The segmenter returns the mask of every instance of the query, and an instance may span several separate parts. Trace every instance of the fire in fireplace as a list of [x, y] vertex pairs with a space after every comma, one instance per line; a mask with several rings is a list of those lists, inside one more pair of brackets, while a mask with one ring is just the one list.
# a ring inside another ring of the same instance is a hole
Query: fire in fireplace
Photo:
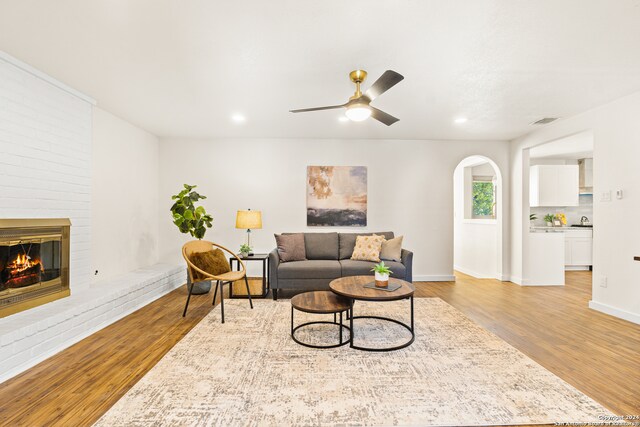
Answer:
[[42, 282], [50, 281], [60, 276], [60, 240], [52, 240], [44, 242], [40, 239], [36, 241], [24, 242], [15, 245], [5, 246], [0, 246], [0, 291], [9, 288], [19, 288]]
[[70, 223], [68, 219], [59, 220], [53, 219], [36, 219], [34, 220], [0, 220], [0, 317], [69, 295], [69, 239]]

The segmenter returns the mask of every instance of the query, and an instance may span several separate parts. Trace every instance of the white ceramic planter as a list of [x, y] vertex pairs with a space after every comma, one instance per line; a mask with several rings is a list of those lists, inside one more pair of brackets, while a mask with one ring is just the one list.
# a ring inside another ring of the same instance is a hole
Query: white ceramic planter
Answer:
[[381, 274], [376, 272], [375, 275], [375, 280], [384, 282], [389, 280], [389, 274]]
[[383, 274], [376, 272], [375, 273], [375, 283], [376, 287], [381, 287], [383, 288], [388, 286], [389, 278], [389, 274]]

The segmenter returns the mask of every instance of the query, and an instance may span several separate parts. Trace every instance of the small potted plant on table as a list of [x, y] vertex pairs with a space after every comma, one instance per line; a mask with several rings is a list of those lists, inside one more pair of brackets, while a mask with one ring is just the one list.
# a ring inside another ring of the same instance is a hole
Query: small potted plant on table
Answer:
[[375, 273], [375, 286], [380, 288], [384, 288], [388, 287], [389, 283], [389, 276], [392, 272], [387, 265], [384, 264], [384, 261], [379, 262], [381, 263], [375, 265], [372, 269]]
[[243, 258], [247, 258], [251, 253], [252, 252], [252, 248], [247, 244], [242, 244], [240, 247], [240, 253]]

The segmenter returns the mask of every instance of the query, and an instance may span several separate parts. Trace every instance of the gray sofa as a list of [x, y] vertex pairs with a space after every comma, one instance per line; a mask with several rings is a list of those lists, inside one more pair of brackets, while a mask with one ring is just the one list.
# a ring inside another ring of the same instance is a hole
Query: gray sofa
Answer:
[[[387, 240], [394, 237], [394, 232], [366, 233], [331, 233], [304, 233], [306, 260], [302, 261], [281, 262], [276, 248], [269, 255], [269, 280], [274, 300], [277, 299], [278, 290], [282, 289], [305, 290], [328, 290], [330, 281], [339, 277], [361, 275], [373, 275], [371, 269], [375, 262], [350, 260], [355, 244], [356, 236], [373, 234], [384, 235]], [[402, 248], [401, 262], [385, 261], [393, 272], [391, 276], [412, 282], [412, 263], [413, 253]]]

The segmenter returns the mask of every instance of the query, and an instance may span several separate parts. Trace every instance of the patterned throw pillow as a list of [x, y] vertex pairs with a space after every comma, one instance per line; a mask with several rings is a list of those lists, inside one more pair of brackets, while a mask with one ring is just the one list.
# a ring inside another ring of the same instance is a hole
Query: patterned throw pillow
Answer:
[[374, 235], [370, 236], [357, 236], [355, 246], [351, 258], [353, 260], [358, 260], [380, 262], [380, 253], [384, 236], [379, 236]]

